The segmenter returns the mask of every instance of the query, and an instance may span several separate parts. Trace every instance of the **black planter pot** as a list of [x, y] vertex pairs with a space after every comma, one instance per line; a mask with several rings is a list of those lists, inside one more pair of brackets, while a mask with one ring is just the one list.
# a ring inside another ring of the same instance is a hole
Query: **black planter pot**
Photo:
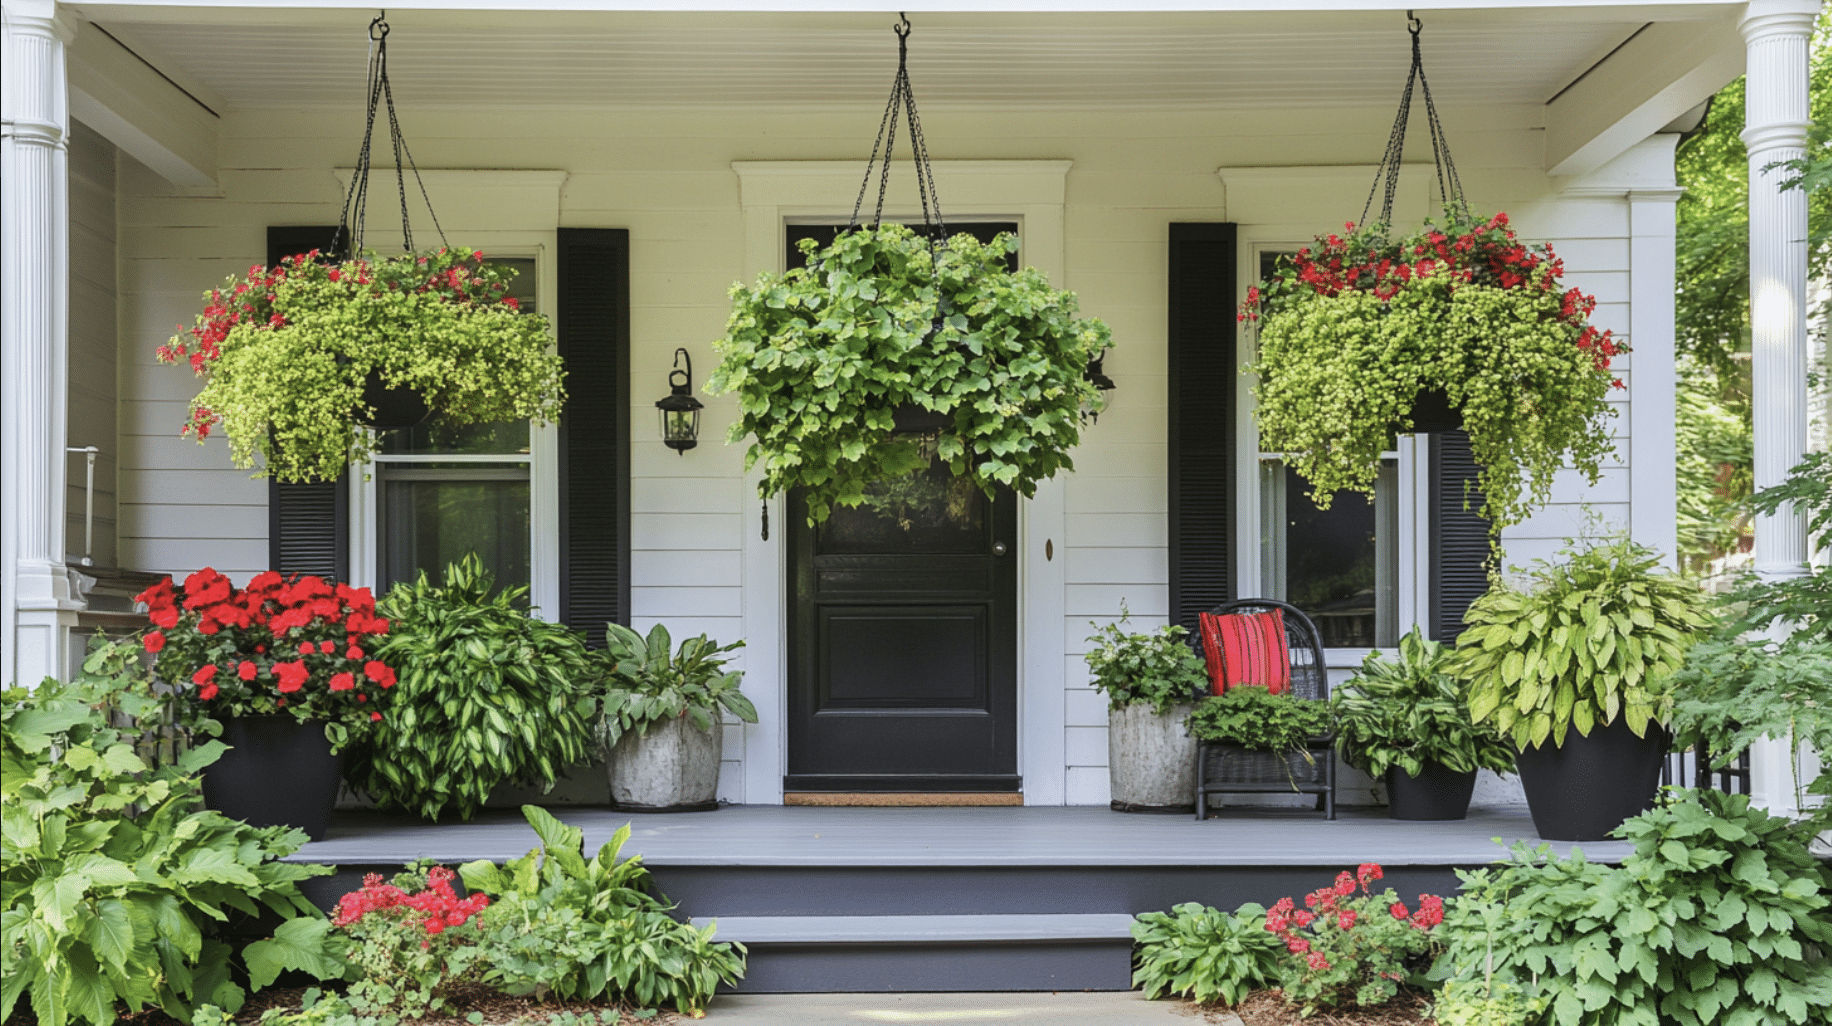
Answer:
[[1647, 738], [1637, 737], [1621, 718], [1611, 724], [1594, 727], [1587, 737], [1570, 728], [1561, 748], [1551, 742], [1517, 753], [1516, 762], [1536, 830], [1543, 840], [1600, 841], [1624, 821], [1650, 807], [1658, 791], [1660, 771], [1668, 745], [1667, 733], [1657, 725], [1650, 725]]
[[410, 428], [423, 423], [432, 413], [420, 391], [408, 388], [389, 388], [384, 386], [379, 371], [371, 371], [366, 378], [361, 403], [375, 411], [371, 416], [359, 412], [359, 419], [367, 426], [382, 431]]
[[953, 420], [951, 415], [930, 410], [916, 404], [901, 404], [893, 409], [894, 430], [899, 433], [914, 434], [924, 434], [942, 431], [952, 426]]
[[1411, 776], [1398, 767], [1389, 768], [1384, 775], [1391, 818], [1398, 820], [1425, 821], [1458, 820], [1466, 818], [1477, 775], [1476, 771], [1456, 772], [1436, 762], [1427, 762], [1418, 776]]
[[1442, 389], [1427, 389], [1418, 393], [1411, 411], [1412, 433], [1422, 434], [1439, 433], [1461, 429], [1463, 425], [1463, 418], [1460, 411], [1451, 406], [1447, 392]]
[[222, 739], [231, 749], [201, 773], [203, 792], [207, 807], [255, 826], [293, 826], [304, 830], [313, 841], [324, 839], [342, 778], [342, 756], [333, 754], [322, 723], [300, 721], [288, 714], [234, 717], [225, 720]]

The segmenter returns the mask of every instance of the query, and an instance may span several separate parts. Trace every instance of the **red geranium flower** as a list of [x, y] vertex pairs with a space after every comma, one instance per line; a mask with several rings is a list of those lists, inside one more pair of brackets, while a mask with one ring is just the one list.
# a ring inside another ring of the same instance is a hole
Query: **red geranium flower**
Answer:
[[149, 653], [158, 653], [165, 647], [166, 637], [162, 632], [155, 630], [145, 635], [143, 639], [143, 648]]

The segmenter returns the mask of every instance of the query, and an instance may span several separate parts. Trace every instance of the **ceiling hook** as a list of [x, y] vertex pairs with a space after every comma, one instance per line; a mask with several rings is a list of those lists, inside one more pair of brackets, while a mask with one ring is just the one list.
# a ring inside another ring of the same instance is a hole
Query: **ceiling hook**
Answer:
[[1422, 20], [1415, 17], [1414, 11], [1409, 9], [1406, 14], [1408, 23], [1408, 30], [1415, 37], [1419, 35], [1422, 29]]
[[900, 22], [894, 26], [894, 31], [900, 39], [905, 39], [911, 34], [911, 24], [904, 12], [899, 12]]
[[[369, 37], [371, 41], [379, 41], [385, 39], [391, 29], [386, 21], [386, 13], [383, 9], [369, 25]], [[380, 35], [375, 34], [378, 25], [380, 29]]]

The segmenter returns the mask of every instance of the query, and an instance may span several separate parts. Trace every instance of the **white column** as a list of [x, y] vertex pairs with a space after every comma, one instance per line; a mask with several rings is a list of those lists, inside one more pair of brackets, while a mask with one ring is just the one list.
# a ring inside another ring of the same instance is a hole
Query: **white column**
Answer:
[[[1779, 484], [1806, 453], [1807, 427], [1806, 239], [1808, 227], [1805, 191], [1780, 189], [1786, 170], [1764, 171], [1771, 164], [1803, 157], [1809, 123], [1808, 46], [1820, 3], [1816, 0], [1752, 0], [1740, 24], [1747, 48], [1745, 141], [1749, 162], [1750, 273], [1754, 431], [1754, 485], [1759, 489]], [[1774, 515], [1755, 518], [1755, 569], [1769, 580], [1803, 575], [1808, 555], [1805, 519], [1797, 509], [1785, 508]], [[1794, 812], [1793, 751], [1777, 743], [1760, 745], [1751, 752], [1757, 801], [1780, 815]]]
[[[1642, 188], [1629, 191], [1631, 300], [1629, 341], [1633, 348], [1629, 370], [1629, 469], [1631, 489], [1630, 537], [1659, 551], [1668, 567], [1677, 567], [1675, 392], [1676, 388], [1675, 343], [1676, 203], [1682, 191], [1676, 188]], [[1674, 136], [1656, 136], [1665, 143], [1669, 168]]]
[[67, 374], [68, 197], [66, 47], [74, 37], [75, 25], [59, 17], [55, 0], [0, 0], [5, 7], [0, 50], [4, 88], [0, 90], [0, 359], [0, 616], [0, 682], [32, 683], [65, 673], [66, 642], [80, 603], [73, 601], [63, 560]]

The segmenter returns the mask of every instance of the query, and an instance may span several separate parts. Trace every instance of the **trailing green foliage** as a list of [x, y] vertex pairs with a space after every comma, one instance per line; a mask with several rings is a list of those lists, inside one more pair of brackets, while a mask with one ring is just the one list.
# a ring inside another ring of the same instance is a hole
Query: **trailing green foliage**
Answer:
[[617, 999], [652, 1008], [667, 1005], [699, 1018], [719, 985], [733, 983], [744, 975], [744, 946], [714, 942], [715, 924], [702, 929], [671, 919], [665, 899], [656, 894], [639, 856], [619, 861], [619, 853], [631, 834], [627, 823], [588, 862], [583, 853], [583, 830], [565, 825], [540, 808], [526, 805], [523, 810], [543, 846], [500, 867], [485, 860], [466, 864], [459, 869], [467, 887], [496, 898], [479, 919], [485, 982], [507, 993], [575, 1001]]
[[1374, 651], [1365, 658], [1359, 674], [1333, 691], [1329, 703], [1338, 735], [1338, 748], [1346, 761], [1377, 779], [1391, 767], [1416, 778], [1428, 763], [1436, 763], [1458, 773], [1485, 768], [1502, 774], [1513, 770], [1514, 750], [1490, 727], [1478, 726], [1470, 719], [1466, 685], [1451, 672], [1455, 651], [1425, 637], [1416, 627], [1400, 640], [1395, 658], [1389, 659]]
[[1128, 633], [1123, 629], [1129, 620], [1129, 612], [1123, 601], [1119, 621], [1097, 628], [1087, 640], [1092, 646], [1085, 656], [1094, 689], [1107, 695], [1112, 710], [1132, 704], [1149, 703], [1156, 714], [1162, 715], [1172, 706], [1189, 703], [1208, 690], [1206, 665], [1187, 643], [1188, 631], [1179, 625], [1167, 625], [1151, 633]]
[[722, 671], [728, 660], [720, 656], [744, 646], [743, 640], [719, 647], [704, 634], [683, 640], [677, 652], [672, 652], [669, 632], [658, 622], [646, 638], [619, 624], [607, 623], [607, 656], [612, 665], [605, 688], [602, 725], [605, 746], [614, 745], [625, 732], [646, 733], [652, 725], [686, 715], [699, 730], [710, 730], [717, 724], [716, 713], [722, 707], [747, 724], [759, 722], [756, 708], [739, 690], [742, 673]]
[[1307, 740], [1330, 734], [1332, 723], [1329, 702], [1296, 699], [1288, 693], [1272, 694], [1266, 686], [1236, 685], [1221, 695], [1208, 697], [1199, 702], [1187, 720], [1188, 732], [1199, 740], [1231, 742], [1248, 749], [1282, 751], [1302, 748]]
[[206, 295], [207, 306], [196, 327], [176, 336], [158, 351], [165, 362], [186, 362], [207, 381], [191, 403], [186, 430], [203, 439], [218, 420], [228, 436], [233, 461], [284, 481], [334, 481], [351, 459], [362, 462], [374, 451], [375, 436], [358, 425], [367, 413], [362, 392], [372, 374], [389, 388], [414, 388], [450, 425], [558, 418], [563, 399], [561, 360], [553, 354], [545, 317], [522, 312], [508, 292], [512, 271], [491, 266], [470, 249], [379, 257], [370, 252], [338, 265], [289, 258], [274, 268], [256, 267]]
[[1170, 912], [1148, 912], [1140, 914], [1130, 929], [1136, 942], [1132, 985], [1142, 989], [1147, 1000], [1167, 995], [1205, 1004], [1237, 1005], [1252, 991], [1274, 983], [1284, 947], [1265, 926], [1266, 908], [1257, 904], [1244, 904], [1231, 914], [1193, 902], [1174, 906]]
[[1680, 667], [1688, 648], [1707, 624], [1705, 595], [1690, 581], [1658, 570], [1659, 554], [1624, 538], [1611, 542], [1592, 542], [1562, 550], [1563, 562], [1536, 561], [1527, 590], [1517, 590], [1499, 578], [1465, 615], [1469, 627], [1460, 637], [1455, 672], [1470, 683], [1470, 713], [1477, 725], [1489, 721], [1520, 750], [1548, 742], [1562, 746], [1571, 726], [1587, 737], [1593, 728], [1623, 718], [1637, 737], [1670, 718], [1667, 676]]
[[[255, 828], [202, 809], [196, 773], [227, 750], [215, 739], [184, 751], [170, 764], [150, 766], [135, 749], [149, 740], [136, 718], [155, 719], [157, 699], [106, 676], [88, 675], [68, 685], [49, 678], [34, 690], [10, 688], [0, 698], [0, 821], [5, 831], [0, 876], [5, 894], [0, 927], [0, 1019], [9, 1016], [23, 995], [41, 1026], [84, 1021], [101, 1026], [115, 1021], [121, 1006], [134, 1013], [151, 1006], [186, 1019], [197, 1001], [239, 1009], [245, 992], [230, 976], [234, 948], [218, 929], [234, 913], [290, 916], [271, 939], [249, 945], [241, 955], [252, 987], [266, 987], [283, 968], [309, 971], [322, 979], [342, 977], [344, 965], [326, 939], [327, 923], [298, 891], [297, 881], [331, 872], [327, 867], [277, 861], [306, 842], [304, 832], [286, 828]], [[113, 727], [115, 716], [134, 725]], [[105, 669], [111, 658], [91, 659]]]
[[734, 285], [726, 335], [714, 345], [723, 360], [707, 384], [709, 393], [737, 395], [741, 409], [727, 440], [752, 439], [745, 467], [763, 463], [762, 497], [804, 487], [811, 520], [824, 521], [833, 505], [858, 506], [871, 482], [904, 476], [924, 464], [917, 437], [893, 433], [893, 409], [909, 403], [949, 417], [935, 448], [955, 476], [969, 478], [990, 497], [999, 483], [1030, 497], [1037, 482], [1074, 467], [1068, 453], [1079, 442], [1083, 404], [1099, 408], [1100, 392], [1084, 377], [1088, 362], [1112, 346], [1109, 330], [1098, 320], [1078, 318], [1075, 294], [1056, 290], [1038, 270], [1007, 271], [1007, 255], [1017, 251], [1017, 238], [1004, 234], [987, 245], [958, 234], [936, 255], [927, 241], [899, 224], [842, 231], [832, 245], [816, 254], [814, 241], [803, 241], [809, 267], [761, 275], [753, 286]]
[[1678, 793], [1672, 800], [1625, 823], [1616, 833], [1635, 843], [1635, 852], [1617, 869], [1586, 862], [1578, 852], [1563, 861], [1518, 844], [1502, 868], [1460, 873], [1464, 888], [1441, 930], [1448, 949], [1433, 974], [1441, 978], [1506, 983], [1544, 1002], [1548, 1021], [1565, 1026], [1772, 1026], [1821, 1022], [1832, 997], [1832, 922], [1827, 891], [1832, 879], [1784, 820], [1750, 807], [1748, 796], [1699, 791]]
[[450, 809], [466, 820], [479, 809], [497, 783], [514, 782], [550, 789], [565, 766], [586, 761], [592, 748], [597, 668], [579, 631], [537, 619], [519, 608], [527, 593], [525, 586], [495, 590], [493, 577], [473, 554], [447, 568], [443, 585], [434, 585], [423, 570], [415, 584], [397, 585], [377, 606], [393, 625], [374, 657], [400, 669], [387, 717], [376, 723], [365, 744], [351, 751], [345, 778], [384, 806], [401, 807], [433, 820]]

